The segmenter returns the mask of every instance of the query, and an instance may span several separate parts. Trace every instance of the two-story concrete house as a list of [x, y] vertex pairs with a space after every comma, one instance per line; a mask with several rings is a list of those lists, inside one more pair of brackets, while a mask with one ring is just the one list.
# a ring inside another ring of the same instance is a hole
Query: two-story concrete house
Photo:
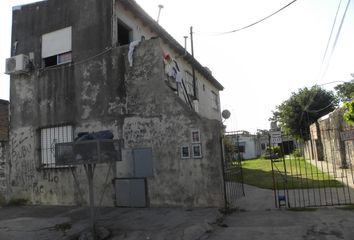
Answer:
[[55, 156], [55, 144], [73, 141], [78, 133], [110, 130], [121, 143], [121, 160], [112, 164], [100, 164], [96, 166], [94, 185], [96, 200], [104, 205], [136, 206], [223, 206], [220, 134], [221, 122], [219, 91], [224, 88], [217, 80], [133, 0], [49, 0], [13, 8], [13, 19], [11, 57], [7, 62], [7, 73], [11, 74], [10, 83], [11, 99], [10, 158], [7, 165], [8, 198], [24, 198], [35, 204], [85, 204], [87, 200], [87, 181], [83, 166], [57, 166]]

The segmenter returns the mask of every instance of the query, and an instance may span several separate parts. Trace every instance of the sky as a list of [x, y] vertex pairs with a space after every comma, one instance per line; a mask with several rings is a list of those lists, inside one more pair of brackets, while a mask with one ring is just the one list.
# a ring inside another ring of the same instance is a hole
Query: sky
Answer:
[[[268, 120], [277, 106], [290, 97], [292, 92], [297, 92], [299, 88], [310, 87], [316, 84], [321, 85], [330, 90], [340, 82], [327, 84], [336, 81], [351, 81], [354, 70], [354, 2], [350, 2], [335, 48], [333, 46], [348, 0], [298, 0], [287, 8], [264, 21], [244, 30], [229, 34], [218, 35], [214, 33], [225, 32], [243, 27], [259, 20], [267, 16], [288, 4], [292, 0], [220, 0], [216, 1], [188, 0], [137, 0], [138, 4], [155, 19], [157, 19], [159, 4], [163, 5], [160, 16], [159, 24], [184, 46], [184, 36], [189, 36], [190, 27], [193, 26], [194, 49], [195, 57], [203, 66], [207, 66], [213, 73], [213, 76], [226, 88], [220, 94], [221, 110], [228, 109], [231, 113], [231, 117], [224, 121], [228, 131], [245, 130], [254, 133], [259, 129], [269, 129], [270, 125]], [[10, 57], [10, 50], [12, 6], [35, 2], [28, 0], [1, 0], [0, 7], [1, 28], [4, 36], [0, 39], [0, 65], [4, 68], [0, 75], [0, 99], [9, 99], [9, 77], [3, 73], [5, 69], [5, 59]], [[338, 13], [338, 18], [333, 31], [333, 36], [329, 39], [338, 6], [341, 1], [341, 6]], [[324, 56], [328, 40], [329, 44], [327, 55]], [[190, 52], [190, 39], [188, 38], [187, 48]], [[327, 71], [322, 70], [328, 65]]]

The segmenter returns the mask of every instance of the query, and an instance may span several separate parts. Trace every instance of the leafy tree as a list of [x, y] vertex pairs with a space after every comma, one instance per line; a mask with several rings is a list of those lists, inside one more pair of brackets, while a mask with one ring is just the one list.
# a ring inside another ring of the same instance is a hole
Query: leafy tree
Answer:
[[354, 98], [354, 79], [349, 82], [346, 82], [342, 84], [340, 84], [334, 87], [334, 88], [336, 91], [338, 96], [341, 100], [341, 101], [345, 102], [349, 101]]
[[338, 98], [334, 95], [332, 91], [328, 91], [318, 86], [314, 86], [309, 89], [307, 87], [300, 89], [297, 93], [293, 92], [290, 98], [277, 107], [277, 111], [273, 112], [273, 119], [277, 119], [279, 125], [285, 133], [289, 134], [295, 137], [304, 139], [305, 140], [309, 139], [310, 134], [309, 131], [309, 126], [313, 123], [319, 118], [329, 113], [335, 109], [338, 104]]
[[350, 124], [350, 125], [354, 125], [354, 100], [350, 101], [352, 102], [348, 102], [344, 104], [344, 106], [347, 110], [344, 115], [344, 120]]

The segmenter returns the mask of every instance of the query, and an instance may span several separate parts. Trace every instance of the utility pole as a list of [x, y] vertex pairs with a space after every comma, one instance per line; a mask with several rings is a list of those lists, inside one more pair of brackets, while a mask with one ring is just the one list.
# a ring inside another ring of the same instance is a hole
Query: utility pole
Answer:
[[[194, 66], [192, 64], [192, 69], [193, 85], [193, 100], [197, 100], [196, 83], [196, 79]], [[194, 60], [194, 54], [193, 37], [193, 28], [191, 25], [190, 30], [191, 46], [191, 53]]]

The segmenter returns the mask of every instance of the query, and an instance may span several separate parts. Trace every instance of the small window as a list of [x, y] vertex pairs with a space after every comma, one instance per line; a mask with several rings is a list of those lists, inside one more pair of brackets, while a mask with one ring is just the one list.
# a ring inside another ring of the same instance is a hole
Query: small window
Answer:
[[246, 146], [245, 142], [240, 142], [237, 144], [236, 142], [235, 151], [237, 153], [245, 153], [245, 144]]
[[190, 151], [189, 146], [182, 146], [181, 149], [181, 157], [182, 159], [189, 158], [190, 158]]
[[119, 46], [124, 45], [126, 45], [130, 43], [132, 38], [132, 32], [130, 28], [125, 24], [118, 20], [118, 44]]
[[219, 108], [219, 104], [218, 97], [217, 93], [216, 93], [213, 91], [211, 91], [211, 95], [212, 99], [211, 98], [212, 102], [212, 108], [218, 110]]
[[41, 166], [45, 168], [48, 168], [55, 167], [56, 163], [55, 158], [55, 144], [59, 143], [72, 142], [73, 140], [73, 129], [71, 125], [67, 125], [65, 126], [60, 126], [56, 127], [44, 128], [40, 130], [40, 134], [41, 142], [40, 140], [41, 147], [40, 145], [41, 157]]
[[72, 27], [68, 27], [59, 30], [42, 35], [42, 55], [43, 63], [44, 67], [48, 67], [57, 65], [67, 63], [72, 61]]
[[266, 147], [264, 143], [261, 144], [261, 149], [264, 150], [265, 150]]
[[193, 130], [191, 132], [192, 143], [200, 143], [200, 131], [197, 129]]
[[[184, 76], [185, 84], [187, 89], [187, 93], [192, 97], [194, 97], [194, 89], [193, 77], [192, 73], [191, 73], [187, 71], [185, 71], [185, 78]], [[195, 84], [196, 90], [195, 88], [196, 95], [195, 97], [198, 98], [198, 82], [197, 78]]]
[[202, 153], [201, 144], [193, 144], [192, 147], [192, 154], [193, 158], [200, 158], [202, 157]]
[[62, 64], [66, 63], [71, 62], [71, 52], [67, 52], [67, 53], [60, 54], [53, 56], [45, 58], [44, 59], [44, 67], [48, 67]]

